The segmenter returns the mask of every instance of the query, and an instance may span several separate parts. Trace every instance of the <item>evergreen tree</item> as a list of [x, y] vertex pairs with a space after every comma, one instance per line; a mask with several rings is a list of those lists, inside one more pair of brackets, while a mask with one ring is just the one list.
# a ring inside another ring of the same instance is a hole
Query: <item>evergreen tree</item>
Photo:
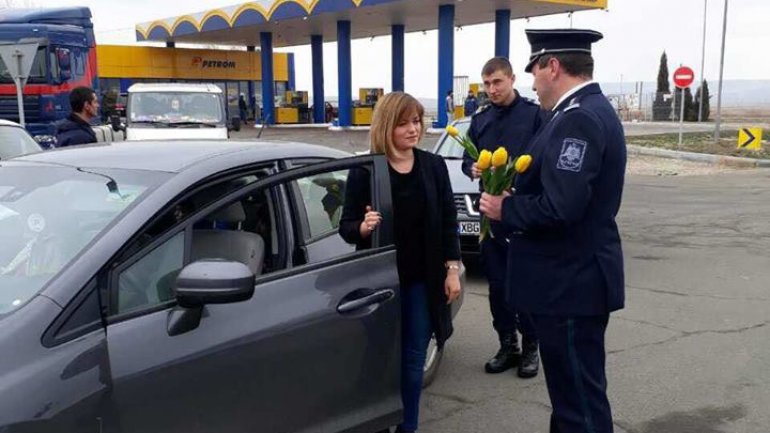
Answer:
[[657, 86], [655, 99], [653, 103], [653, 120], [662, 121], [670, 120], [671, 116], [672, 106], [671, 101], [667, 99], [667, 95], [671, 95], [668, 78], [669, 75], [667, 61], [667, 56], [665, 50], [661, 56], [657, 82]]
[[[708, 84], [706, 80], [704, 80], [703, 85], [703, 104], [701, 117], [702, 121], [708, 121], [710, 116], [710, 97]], [[701, 92], [699, 87], [695, 95], [694, 102], [696, 113], [700, 106], [700, 102]], [[697, 113], [696, 116], [697, 119]]]
[[[697, 121], [697, 111], [698, 107], [694, 104], [692, 92], [688, 86], [684, 91], [684, 121], [690, 122]], [[678, 121], [680, 120], [681, 108], [682, 93], [681, 89], [677, 89], [674, 91], [673, 112], [674, 120]]]

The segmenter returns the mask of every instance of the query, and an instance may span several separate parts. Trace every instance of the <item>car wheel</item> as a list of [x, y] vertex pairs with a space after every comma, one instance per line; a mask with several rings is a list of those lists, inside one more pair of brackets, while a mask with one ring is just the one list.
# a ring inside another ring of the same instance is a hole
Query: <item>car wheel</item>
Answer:
[[424, 364], [423, 381], [422, 387], [424, 388], [428, 387], [434, 380], [438, 372], [441, 362], [443, 354], [443, 351], [438, 348], [435, 336], [432, 336], [428, 346], [425, 365]]

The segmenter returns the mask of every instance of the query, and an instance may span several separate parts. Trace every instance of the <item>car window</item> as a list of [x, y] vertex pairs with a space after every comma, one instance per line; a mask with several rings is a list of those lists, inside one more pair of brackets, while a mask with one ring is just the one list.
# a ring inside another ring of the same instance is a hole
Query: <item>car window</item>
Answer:
[[[440, 142], [436, 148], [436, 154], [437, 154], [445, 158], [462, 158], [464, 151], [461, 145], [454, 139], [445, 133], [442, 137]], [[458, 130], [461, 136], [466, 135], [470, 127], [470, 121], [457, 121], [454, 125]]]
[[[242, 262], [257, 276], [266, 274], [282, 268], [278, 261], [278, 239], [273, 200], [270, 190], [262, 189], [245, 192], [234, 201], [202, 214], [204, 208], [227, 195], [260, 179], [264, 173], [236, 177], [204, 187], [176, 202], [154, 224], [144, 231], [124, 255], [126, 263], [132, 263], [119, 272], [116, 286], [117, 293], [113, 307], [115, 314], [123, 314], [151, 308], [174, 299], [173, 284], [176, 277], [184, 266], [195, 261], [205, 259], [219, 259]], [[148, 251], [146, 246], [162, 238], [169, 238]], [[189, 257], [185, 258], [185, 250], [190, 250]], [[184, 237], [187, 230], [191, 232], [189, 238]]]
[[119, 274], [118, 281], [117, 312], [121, 314], [166, 302], [173, 299], [172, 286], [173, 280], [182, 268], [184, 260], [184, 232], [180, 232], [145, 255], [135, 263]]
[[94, 169], [90, 170], [51, 166], [16, 166], [6, 165], [0, 171], [0, 314], [14, 310], [36, 294], [47, 282], [63, 269], [109, 226], [120, 218], [131, 204], [142, 199], [144, 193], [171, 176], [165, 173], [125, 170]]
[[306, 213], [309, 229], [308, 238], [314, 238], [337, 232], [344, 202], [346, 182], [348, 175], [348, 170], [317, 174], [296, 180], [299, 190], [303, 206]]

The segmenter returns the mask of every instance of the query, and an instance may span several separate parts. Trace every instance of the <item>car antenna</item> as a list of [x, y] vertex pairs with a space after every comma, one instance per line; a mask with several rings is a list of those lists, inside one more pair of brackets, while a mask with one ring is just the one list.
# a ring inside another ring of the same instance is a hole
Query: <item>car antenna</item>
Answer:
[[91, 171], [80, 168], [77, 168], [78, 171], [95, 175], [103, 177], [108, 179], [108, 182], [106, 184], [109, 192], [112, 193], [117, 194], [121, 199], [125, 198], [119, 189], [117, 182], [111, 177], [105, 174]]

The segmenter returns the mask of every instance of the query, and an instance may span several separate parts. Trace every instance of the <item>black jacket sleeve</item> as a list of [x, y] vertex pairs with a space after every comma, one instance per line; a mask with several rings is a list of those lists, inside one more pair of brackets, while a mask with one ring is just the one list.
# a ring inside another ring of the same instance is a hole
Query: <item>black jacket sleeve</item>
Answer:
[[444, 260], [461, 260], [458, 230], [457, 216], [457, 212], [454, 200], [452, 187], [447, 167], [442, 158], [434, 156], [433, 160], [435, 177], [439, 182], [439, 207], [441, 214], [441, 234]]
[[366, 212], [366, 206], [371, 205], [371, 189], [370, 182], [371, 176], [369, 170], [362, 168], [352, 168], [349, 173], [346, 185], [345, 194], [345, 200], [339, 226], [339, 234], [346, 242], [356, 245], [357, 249], [371, 248], [371, 237], [365, 239], [361, 237], [359, 229]]

